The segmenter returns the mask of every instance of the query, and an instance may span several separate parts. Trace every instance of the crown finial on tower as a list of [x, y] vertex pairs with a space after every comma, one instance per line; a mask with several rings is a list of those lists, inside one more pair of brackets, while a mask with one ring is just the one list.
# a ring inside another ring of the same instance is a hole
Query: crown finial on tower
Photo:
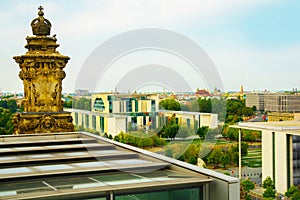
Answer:
[[38, 13], [39, 17], [34, 19], [31, 23], [32, 30], [34, 35], [41, 36], [43, 36], [50, 35], [51, 25], [50, 21], [46, 19], [43, 17], [44, 13], [43, 10], [45, 9], [41, 6], [38, 7], [39, 11]]
[[45, 9], [41, 6], [38, 7], [39, 11], [38, 14], [39, 16], [43, 16], [44, 15], [43, 10]]

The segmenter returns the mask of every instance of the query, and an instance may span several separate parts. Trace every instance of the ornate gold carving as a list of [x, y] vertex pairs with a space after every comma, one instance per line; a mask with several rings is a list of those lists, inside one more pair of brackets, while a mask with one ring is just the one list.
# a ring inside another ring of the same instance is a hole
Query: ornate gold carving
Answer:
[[64, 112], [60, 113], [45, 113], [41, 114], [33, 113], [17, 113], [13, 118], [13, 122], [15, 125], [15, 132], [16, 134], [37, 133], [58, 132], [69, 132], [74, 131], [74, 127], [72, 122], [72, 118], [68, 112]]
[[23, 81], [24, 87], [24, 98], [22, 102], [25, 113], [19, 113], [14, 117], [15, 133], [23, 133], [73, 131], [74, 127], [72, 123], [72, 118], [69, 113], [63, 112], [62, 89], [62, 80], [65, 78], [66, 74], [63, 69], [70, 58], [61, 54], [55, 49], [60, 45], [56, 43], [57, 39], [54, 37], [45, 36], [50, 34], [51, 23], [43, 17], [42, 6], [39, 9], [39, 17], [33, 20], [31, 24], [35, 36], [26, 38], [27, 42], [25, 47], [29, 50], [23, 55], [13, 57], [20, 67], [19, 78]]
[[39, 9], [39, 11], [38, 13], [39, 17], [34, 19], [31, 23], [32, 30], [34, 35], [50, 35], [51, 25], [50, 21], [44, 18], [43, 15], [44, 15], [43, 10], [44, 9], [41, 5], [38, 9]]

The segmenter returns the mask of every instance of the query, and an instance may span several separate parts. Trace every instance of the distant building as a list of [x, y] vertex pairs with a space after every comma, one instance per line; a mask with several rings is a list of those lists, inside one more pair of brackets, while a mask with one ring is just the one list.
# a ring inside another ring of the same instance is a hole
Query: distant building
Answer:
[[205, 126], [209, 127], [213, 129], [218, 127], [218, 116], [217, 114], [209, 113], [191, 112], [179, 111], [160, 111], [159, 113], [161, 117], [160, 120], [159, 124], [162, 124], [171, 117], [174, 117], [177, 124], [187, 126], [188, 128], [192, 128], [196, 129], [200, 127]]
[[265, 111], [284, 112], [300, 112], [300, 95], [292, 94], [278, 94], [274, 93], [276, 94], [265, 95], [264, 101], [265, 108], [264, 106]]
[[276, 121], [300, 121], [300, 113], [294, 113], [296, 112], [291, 113], [277, 112], [269, 112], [268, 115], [268, 120], [269, 122]]
[[211, 128], [216, 128], [218, 124], [218, 115], [210, 113], [189, 112], [181, 111], [171, 111], [159, 110], [159, 102], [158, 94], [126, 94], [104, 93], [101, 93], [92, 95], [92, 111], [88, 111], [75, 109], [68, 110], [72, 113], [74, 125], [86, 128], [90, 128], [98, 131], [101, 133], [111, 134], [113, 136], [118, 135], [121, 131], [126, 132], [133, 130], [149, 130], [159, 128], [167, 124], [170, 117], [174, 116], [176, 124], [186, 126], [189, 128], [196, 129], [202, 126], [207, 126]]
[[281, 193], [286, 192], [289, 187], [293, 185], [297, 186], [300, 185], [300, 122], [291, 121], [289, 122], [264, 122], [242, 123], [233, 127], [243, 129], [258, 130], [262, 131], [262, 180], [269, 176], [271, 177], [275, 184], [276, 190]]
[[100, 93], [92, 95], [92, 111], [98, 112], [101, 113], [116, 113], [114, 114], [123, 113], [154, 112], [158, 110], [158, 94], [127, 94], [107, 93]]
[[155, 129], [163, 126], [169, 122], [170, 117], [174, 116], [176, 124], [188, 127], [195, 130], [199, 127], [203, 126], [207, 126], [211, 128], [217, 128], [218, 122], [218, 115], [210, 113], [189, 112], [175, 111], [159, 111], [151, 113], [146, 114], [140, 113], [114, 114], [102, 113], [90, 111], [74, 109], [68, 109], [72, 114], [74, 126], [95, 130], [101, 133], [105, 133], [110, 134], [113, 136], [117, 135], [121, 132], [127, 132], [131, 130], [146, 130]]
[[272, 112], [283, 112], [285, 113], [300, 112], [300, 95], [295, 94], [275, 93], [255, 93], [253, 94], [247, 94], [246, 101], [246, 106], [249, 107], [256, 106], [257, 110], [261, 111]]
[[240, 90], [240, 94], [243, 95], [244, 94], [244, 90], [243, 85], [241, 85]]
[[208, 91], [204, 89], [197, 89], [196, 93], [195, 91], [196, 96], [200, 96], [205, 97], [211, 96], [210, 95], [209, 91]]
[[252, 94], [247, 94], [246, 97], [246, 105], [247, 107], [251, 107], [255, 106], [258, 111], [264, 111], [264, 99], [265, 95], [261, 93], [250, 93]]
[[75, 95], [78, 96], [88, 96], [89, 95], [89, 91], [88, 90], [78, 89], [76, 90], [75, 91]]

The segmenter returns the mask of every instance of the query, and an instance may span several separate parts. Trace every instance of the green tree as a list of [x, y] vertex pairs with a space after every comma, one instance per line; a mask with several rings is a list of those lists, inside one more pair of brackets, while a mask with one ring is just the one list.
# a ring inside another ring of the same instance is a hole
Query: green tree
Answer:
[[254, 113], [253, 109], [249, 107], [243, 107], [241, 111], [242, 116], [252, 116]]
[[195, 165], [197, 164], [197, 157], [190, 157], [188, 161], [188, 163]]
[[223, 151], [221, 156], [220, 161], [223, 166], [223, 168], [227, 168], [226, 167], [229, 162], [229, 158], [228, 153]]
[[181, 110], [180, 104], [177, 100], [170, 98], [166, 99], [165, 99], [159, 102], [160, 109], [161, 108], [166, 110], [170, 110], [179, 111]]
[[13, 115], [10, 110], [9, 110], [5, 108], [0, 107], [0, 134], [12, 134], [13, 132], [13, 127], [14, 129], [13, 125], [12, 120]]
[[17, 110], [17, 104], [16, 100], [12, 99], [4, 99], [6, 100], [1, 100], [0, 103], [0, 107], [2, 107], [9, 110], [11, 113], [15, 113]]
[[166, 150], [165, 148], [165, 154], [164, 152], [165, 156], [167, 156], [171, 158], [173, 157], [173, 152], [171, 148], [167, 148]]
[[165, 131], [163, 136], [167, 138], [171, 138], [174, 139], [179, 129], [179, 126], [176, 124], [172, 124], [174, 125], [167, 126], [165, 129]]
[[236, 123], [243, 120], [241, 117], [242, 116], [250, 116], [254, 114], [253, 108], [249, 108], [245, 106], [245, 100], [233, 99], [228, 99], [226, 102], [226, 117], [225, 122], [228, 123]]
[[235, 164], [238, 165], [239, 163], [239, 156], [238, 152], [233, 151], [231, 147], [227, 152], [229, 160], [230, 165], [231, 164]]
[[[242, 142], [241, 145], [241, 155], [243, 156], [247, 156], [248, 152], [249, 144], [246, 142]], [[239, 152], [239, 148], [238, 144], [237, 144], [233, 146], [232, 149], [233, 151], [238, 152]]]
[[269, 177], [265, 177], [267, 178], [263, 181], [262, 186], [264, 188], [271, 188], [275, 189], [275, 188], [274, 184], [270, 176], [267, 176]]
[[205, 139], [207, 133], [209, 128], [208, 126], [201, 126], [203, 127], [199, 127], [197, 130], [196, 135], [198, 135], [201, 139]]
[[83, 97], [81, 98], [72, 100], [74, 101], [74, 107], [75, 109], [79, 109], [91, 111], [91, 99], [88, 99]]
[[243, 192], [244, 190], [247, 194], [250, 190], [254, 189], [255, 186], [253, 182], [249, 179], [244, 179], [241, 184], [242, 186]]
[[191, 103], [188, 105], [189, 111], [199, 112], [199, 104], [197, 99], [193, 99]]
[[221, 160], [222, 152], [220, 148], [214, 148], [210, 154], [208, 158], [208, 162], [214, 165], [214, 167], [216, 167], [220, 164]]
[[285, 194], [285, 196], [290, 197], [291, 197], [295, 194], [298, 194], [299, 196], [299, 192], [300, 192], [298, 187], [296, 186], [291, 186], [287, 191]]
[[190, 136], [192, 134], [190, 129], [188, 127], [184, 126], [179, 126], [178, 132], [176, 136], [176, 137], [181, 138], [186, 138]]
[[251, 197], [248, 193], [245, 197], [246, 200], [251, 200]]
[[218, 114], [218, 118], [222, 121], [224, 121], [225, 117], [226, 109], [226, 101], [222, 98], [218, 99], [220, 98], [212, 98], [211, 101], [211, 112], [217, 114]]
[[300, 193], [298, 192], [299, 193], [295, 193], [291, 196], [291, 200], [300, 200]]
[[238, 130], [239, 129], [233, 128], [228, 128], [227, 131], [227, 135], [229, 139], [233, 140], [237, 140], [238, 138], [238, 133], [239, 135]]
[[72, 108], [73, 104], [73, 100], [67, 100], [69, 101], [64, 101], [64, 107], [67, 108]]
[[210, 113], [211, 113], [212, 109], [211, 104], [211, 99], [201, 98], [198, 99], [199, 108], [199, 112]]
[[269, 187], [264, 191], [263, 196], [265, 198], [274, 198], [276, 193], [275, 189], [274, 189], [270, 187]]

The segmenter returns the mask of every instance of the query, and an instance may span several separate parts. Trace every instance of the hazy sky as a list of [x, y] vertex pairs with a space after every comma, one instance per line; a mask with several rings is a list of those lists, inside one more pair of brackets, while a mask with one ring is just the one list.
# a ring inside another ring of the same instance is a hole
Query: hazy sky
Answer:
[[77, 75], [82, 65], [91, 52], [103, 42], [118, 34], [140, 28], [157, 28], [175, 31], [188, 37], [200, 45], [213, 61], [222, 79], [225, 90], [238, 90], [241, 84], [245, 90], [261, 90], [266, 89], [270, 90], [300, 88], [300, 0], [294, 0], [198, 0], [191, 1], [167, 0], [121, 0], [117, 1], [111, 0], [50, 0], [29, 1], [17, 0], [0, 0], [0, 42], [1, 46], [0, 55], [0, 89], [4, 92], [23, 92], [22, 82], [18, 77], [19, 67], [11, 57], [23, 54], [27, 51], [24, 47], [26, 36], [32, 35], [30, 23], [37, 15], [37, 7], [41, 5], [45, 8], [45, 17], [51, 21], [52, 25], [51, 34], [56, 34], [60, 45], [58, 49], [60, 53], [72, 57], [65, 70], [67, 75], [63, 82], [63, 90], [73, 92]]

